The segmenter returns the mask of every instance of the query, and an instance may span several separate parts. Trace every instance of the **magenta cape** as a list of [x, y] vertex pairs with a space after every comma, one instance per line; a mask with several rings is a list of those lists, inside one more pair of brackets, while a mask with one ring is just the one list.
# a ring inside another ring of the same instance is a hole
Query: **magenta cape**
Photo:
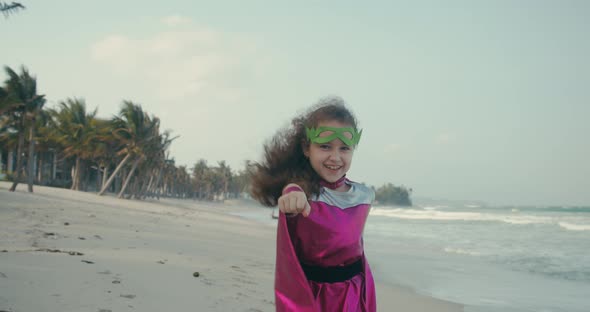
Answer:
[[[334, 206], [339, 203], [327, 202], [320, 198], [323, 201], [310, 201], [312, 209], [309, 219], [302, 216], [287, 217], [281, 212], [278, 219], [275, 282], [275, 295], [276, 311], [318, 312], [323, 311], [353, 311], [372, 312], [376, 311], [374, 280], [363, 250], [362, 234], [367, 215], [371, 204], [362, 203], [343, 209]], [[304, 258], [307, 264], [318, 266], [334, 266], [344, 264], [348, 264], [352, 261], [362, 259], [363, 265], [363, 272], [346, 282], [334, 283], [321, 283], [308, 281], [298, 259], [297, 254]], [[299, 242], [309, 240], [313, 236], [312, 243], [303, 244]], [[328, 196], [335, 193], [329, 191]], [[341, 201], [338, 197], [335, 202]]]

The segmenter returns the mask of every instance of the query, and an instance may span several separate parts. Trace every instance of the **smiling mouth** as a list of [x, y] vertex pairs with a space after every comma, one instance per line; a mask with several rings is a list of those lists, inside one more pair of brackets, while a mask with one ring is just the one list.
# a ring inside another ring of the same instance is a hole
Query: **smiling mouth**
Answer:
[[323, 166], [327, 168], [327, 169], [335, 171], [340, 169], [343, 167], [341, 166], [335, 166], [325, 165]]

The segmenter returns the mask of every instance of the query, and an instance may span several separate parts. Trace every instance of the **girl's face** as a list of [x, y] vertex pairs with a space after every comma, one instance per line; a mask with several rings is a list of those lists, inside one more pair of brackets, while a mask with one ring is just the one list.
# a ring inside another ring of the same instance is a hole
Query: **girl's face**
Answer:
[[[304, 149], [304, 154], [308, 157], [312, 167], [320, 177], [329, 182], [334, 182], [336, 181], [346, 174], [350, 167], [354, 151], [354, 147], [346, 145], [340, 139], [336, 139], [323, 144], [311, 143], [306, 147]], [[335, 120], [328, 120], [326, 121], [320, 121], [317, 127], [336, 127], [340, 128], [345, 127], [352, 127], [352, 125]], [[330, 133], [324, 134], [329, 136]]]

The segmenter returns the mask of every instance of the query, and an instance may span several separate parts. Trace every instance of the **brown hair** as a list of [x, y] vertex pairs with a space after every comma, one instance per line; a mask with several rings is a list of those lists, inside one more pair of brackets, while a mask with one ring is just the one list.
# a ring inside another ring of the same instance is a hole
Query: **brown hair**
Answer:
[[344, 101], [338, 97], [330, 97], [322, 99], [305, 113], [293, 119], [291, 123], [291, 127], [279, 130], [271, 140], [264, 144], [264, 157], [262, 162], [254, 164], [251, 168], [251, 196], [265, 206], [276, 206], [283, 189], [288, 183], [295, 183], [302, 187], [308, 197], [319, 194], [320, 187], [319, 183], [321, 179], [312, 167], [304, 154], [304, 150], [309, 144], [306, 135], [306, 127], [316, 127], [321, 121], [334, 120], [347, 124], [358, 130], [356, 118], [346, 107]]

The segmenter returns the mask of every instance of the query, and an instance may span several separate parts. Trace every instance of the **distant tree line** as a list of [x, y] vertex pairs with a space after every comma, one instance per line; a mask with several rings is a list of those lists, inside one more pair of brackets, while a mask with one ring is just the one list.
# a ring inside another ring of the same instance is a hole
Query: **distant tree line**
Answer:
[[375, 199], [379, 205], [384, 205], [407, 206], [412, 206], [411, 196], [412, 188], [407, 188], [404, 186], [395, 186], [391, 183], [388, 183], [376, 189], [375, 190]]
[[96, 191], [101, 195], [107, 192], [116, 193], [118, 197], [139, 198], [168, 196], [184, 198], [209, 199], [235, 197], [246, 191], [246, 168], [236, 173], [222, 160], [210, 167], [205, 160], [200, 160], [190, 169], [185, 166], [176, 166], [174, 159], [169, 157], [168, 149], [174, 138], [169, 131], [161, 131], [159, 118], [144, 111], [140, 104], [124, 100], [117, 115], [107, 119], [97, 117], [97, 110], [89, 111], [83, 98], [70, 98], [60, 101], [57, 108], [45, 109], [46, 98], [37, 92], [37, 79], [23, 66], [19, 74], [7, 65], [4, 69], [8, 77], [0, 88], [0, 174], [14, 182], [10, 190], [14, 191], [19, 183], [26, 181], [30, 193], [34, 184], [65, 187], [75, 190]]
[[[97, 110], [89, 111], [83, 98], [68, 98], [59, 102], [56, 108], [45, 108], [45, 96], [37, 93], [37, 80], [23, 65], [19, 73], [5, 65], [6, 80], [0, 87], [0, 179], [7, 179], [13, 182], [10, 190], [14, 191], [19, 183], [27, 182], [29, 192], [33, 192], [33, 184], [69, 188], [73, 190], [94, 191], [101, 195], [114, 192], [119, 198], [135, 198], [139, 199], [167, 197], [188, 198], [202, 200], [220, 200], [248, 195], [250, 173], [254, 163], [246, 161], [242, 170], [235, 171], [223, 160], [211, 166], [202, 158], [191, 167], [176, 165], [168, 150], [175, 139], [168, 130], [161, 131], [159, 118], [144, 111], [140, 104], [126, 100], [122, 102], [119, 112], [111, 118], [97, 118]], [[410, 194], [412, 190], [387, 184], [375, 190], [377, 201], [382, 204], [411, 205]]]

